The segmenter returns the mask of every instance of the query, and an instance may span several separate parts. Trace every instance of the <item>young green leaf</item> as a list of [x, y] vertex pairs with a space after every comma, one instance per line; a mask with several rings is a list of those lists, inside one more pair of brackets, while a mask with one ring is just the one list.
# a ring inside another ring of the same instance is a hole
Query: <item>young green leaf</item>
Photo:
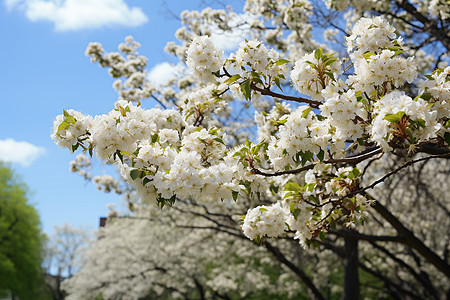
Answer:
[[246, 80], [240, 84], [241, 91], [243, 94], [246, 100], [250, 101], [251, 99], [251, 90], [250, 83], [251, 85], [250, 79], [248, 79]]
[[132, 180], [134, 180], [138, 178], [139, 176], [140, 171], [138, 169], [134, 169], [130, 171], [130, 176]]
[[402, 118], [405, 114], [405, 112], [401, 111], [400, 111], [395, 114], [386, 114], [383, 120], [386, 120], [392, 123], [394, 123], [398, 124]]

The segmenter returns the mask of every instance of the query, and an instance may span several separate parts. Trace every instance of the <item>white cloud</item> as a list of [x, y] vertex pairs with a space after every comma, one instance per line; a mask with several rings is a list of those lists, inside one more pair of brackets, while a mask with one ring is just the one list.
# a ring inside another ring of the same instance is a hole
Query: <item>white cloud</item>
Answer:
[[139, 7], [130, 7], [122, 0], [52, 0], [48, 1], [44, 0], [4, 0], [8, 10], [15, 8], [23, 11], [29, 20], [34, 21], [49, 21], [54, 23], [55, 30], [60, 31], [65, 31], [100, 28], [100, 27], [116, 25], [125, 26], [137, 26], [147, 22], [148, 18]]
[[36, 146], [30, 143], [23, 141], [16, 141], [12, 139], [7, 139], [5, 140], [0, 140], [0, 160], [7, 162], [18, 163], [25, 167], [29, 166], [34, 161], [46, 152], [45, 148]]
[[172, 79], [181, 77], [183, 75], [187, 74], [188, 69], [181, 63], [175, 64], [171, 64], [167, 62], [163, 62], [154, 66], [149, 72], [147, 77], [150, 82], [154, 85], [161, 85], [166, 83]]

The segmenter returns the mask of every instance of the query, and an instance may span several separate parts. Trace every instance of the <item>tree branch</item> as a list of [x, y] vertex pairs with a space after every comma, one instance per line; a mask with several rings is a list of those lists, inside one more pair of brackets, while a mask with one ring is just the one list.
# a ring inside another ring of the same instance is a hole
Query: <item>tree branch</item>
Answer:
[[430, 249], [420, 240], [408, 229], [402, 224], [400, 220], [390, 213], [387, 208], [382, 205], [379, 201], [375, 201], [373, 208], [387, 221], [395, 228], [400, 236], [404, 238], [405, 244], [416, 250], [419, 253], [429, 262], [434, 265], [437, 269], [450, 278], [450, 266], [434, 252]]
[[308, 99], [300, 97], [297, 97], [280, 94], [272, 91], [268, 88], [262, 88], [258, 87], [255, 83], [251, 83], [250, 87], [254, 90], [257, 91], [263, 95], [266, 95], [274, 97], [285, 100], [292, 101], [300, 103], [305, 103], [314, 108], [318, 109], [319, 107], [322, 103], [321, 102]]
[[[324, 160], [323, 162], [328, 164], [339, 163], [357, 163], [362, 161], [375, 155], [382, 153], [383, 151], [382, 149], [377, 147], [375, 150], [365, 153], [340, 159], [336, 159]], [[284, 175], [293, 174], [297, 174], [307, 170], [313, 169], [316, 163], [312, 163], [312, 164], [296, 169], [271, 173], [268, 173], [255, 168], [251, 169], [254, 174], [261, 175], [268, 177], [280, 176]]]
[[317, 299], [319, 299], [324, 300], [325, 298], [324, 297], [304, 271], [299, 268], [286, 258], [282, 252], [276, 247], [271, 245], [267, 240], [264, 244], [268, 250], [281, 262], [285, 265], [298, 276], [300, 277]]
[[424, 161], [435, 158], [445, 158], [450, 157], [450, 152], [449, 152], [445, 154], [436, 155], [432, 155], [413, 160], [407, 162], [401, 166], [393, 170], [386, 174], [382, 177], [375, 181], [371, 184], [370, 185], [355, 191], [349, 194], [347, 197], [352, 197], [352, 196], [366, 191], [366, 190], [374, 188], [377, 185], [385, 181], [386, 179], [402, 170], [403, 169], [407, 168], [407, 167], [419, 162]]
[[332, 234], [341, 237], [353, 238], [355, 239], [373, 242], [379, 241], [390, 242], [404, 243], [405, 241], [404, 237], [398, 236], [382, 236], [370, 235], [362, 234], [356, 231], [338, 230], [332, 230], [328, 232], [328, 234]]

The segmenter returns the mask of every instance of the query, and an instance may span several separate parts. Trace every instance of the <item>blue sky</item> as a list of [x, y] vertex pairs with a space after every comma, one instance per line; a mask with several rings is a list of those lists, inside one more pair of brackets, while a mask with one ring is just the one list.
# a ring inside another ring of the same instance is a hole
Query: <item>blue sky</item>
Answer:
[[[47, 234], [51, 234], [55, 225], [69, 224], [97, 229], [99, 217], [107, 215], [107, 203], [121, 203], [120, 196], [103, 193], [77, 175], [69, 172], [69, 162], [75, 157], [71, 153], [56, 146], [50, 138], [53, 119], [65, 109], [72, 108], [91, 115], [107, 113], [118, 98], [112, 87], [113, 80], [105, 70], [91, 63], [84, 53], [89, 42], [97, 41], [102, 43], [106, 51], [115, 51], [126, 35], [131, 35], [143, 45], [139, 52], [149, 58], [149, 70], [165, 61], [176, 62], [174, 58], [164, 52], [163, 48], [168, 41], [175, 40], [174, 34], [181, 24], [170, 13], [177, 15], [184, 9], [201, 9], [207, 6], [220, 7], [219, 1], [194, 0], [190, 1], [174, 0], [133, 1], [129, 0], [0, 0], [0, 25], [2, 68], [0, 75], [0, 83], [4, 115], [0, 119], [0, 160], [9, 161], [31, 190], [30, 202], [39, 210], [43, 229]], [[243, 1], [226, 1], [238, 11], [242, 9]], [[102, 164], [98, 160], [95, 164], [97, 172], [102, 172]]]

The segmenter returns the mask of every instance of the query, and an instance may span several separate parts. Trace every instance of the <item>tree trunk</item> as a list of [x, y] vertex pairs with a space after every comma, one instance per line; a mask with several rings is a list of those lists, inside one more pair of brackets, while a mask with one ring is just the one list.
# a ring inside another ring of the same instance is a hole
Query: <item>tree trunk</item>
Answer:
[[344, 300], [358, 300], [360, 297], [360, 287], [358, 269], [358, 239], [353, 238], [349, 237], [345, 237], [345, 253], [344, 266], [345, 270], [344, 277]]

